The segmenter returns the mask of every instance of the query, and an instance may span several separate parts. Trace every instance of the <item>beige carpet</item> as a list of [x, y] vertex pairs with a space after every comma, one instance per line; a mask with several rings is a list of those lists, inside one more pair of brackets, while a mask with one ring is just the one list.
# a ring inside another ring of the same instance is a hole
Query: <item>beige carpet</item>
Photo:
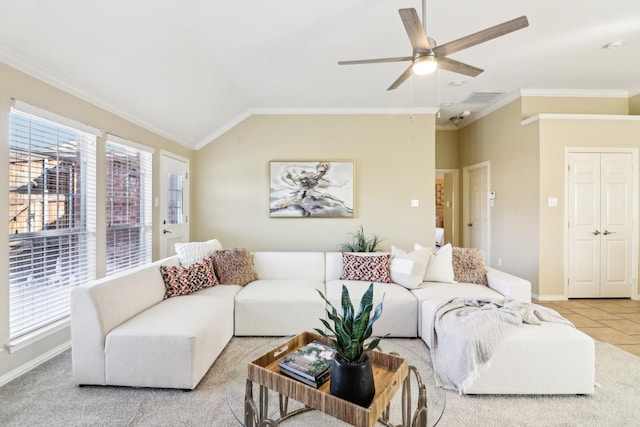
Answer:
[[[228, 373], [242, 357], [252, 349], [271, 340], [267, 338], [234, 338], [196, 389], [191, 392], [172, 390], [142, 389], [113, 387], [77, 387], [72, 384], [70, 351], [66, 352], [6, 385], [0, 389], [0, 425], [7, 426], [240, 426], [228, 407], [226, 390]], [[640, 426], [640, 359], [608, 344], [596, 342], [596, 380], [599, 385], [592, 396], [460, 396], [453, 392], [446, 392], [446, 406], [438, 426]], [[425, 360], [429, 359], [427, 350], [421, 340], [393, 340], [425, 356]], [[312, 414], [307, 414], [304, 419], [293, 419], [284, 425], [307, 427], [314, 424]]]

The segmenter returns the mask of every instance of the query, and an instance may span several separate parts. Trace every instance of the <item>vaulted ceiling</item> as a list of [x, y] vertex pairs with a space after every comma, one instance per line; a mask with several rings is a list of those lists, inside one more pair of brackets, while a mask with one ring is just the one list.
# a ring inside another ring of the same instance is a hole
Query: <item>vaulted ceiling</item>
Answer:
[[[94, 103], [173, 140], [193, 148], [201, 147], [252, 113], [333, 113], [440, 112], [439, 123], [449, 124], [449, 117], [468, 109], [472, 118], [510, 92], [525, 90], [572, 95], [627, 96], [640, 92], [640, 3], [636, 0], [566, 0], [558, 1], [490, 0], [426, 0], [427, 34], [440, 44], [526, 14], [530, 25], [524, 29], [456, 53], [451, 58], [482, 68], [484, 72], [474, 79], [442, 70], [428, 76], [412, 76], [395, 91], [385, 90], [407, 67], [408, 63], [396, 63], [338, 66], [340, 60], [411, 56], [411, 47], [397, 9], [414, 7], [421, 16], [421, 0], [225, 0], [120, 0], [98, 1], [74, 0], [0, 0], [0, 60]], [[605, 49], [608, 43], [620, 41], [619, 48]]]

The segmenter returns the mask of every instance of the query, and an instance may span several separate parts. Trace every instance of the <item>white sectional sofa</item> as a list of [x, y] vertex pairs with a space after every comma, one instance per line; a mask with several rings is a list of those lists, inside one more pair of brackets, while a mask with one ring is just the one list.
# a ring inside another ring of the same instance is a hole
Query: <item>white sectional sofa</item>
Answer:
[[[165, 287], [159, 265], [178, 265], [177, 257], [167, 258], [124, 274], [116, 275], [73, 289], [71, 301], [72, 356], [74, 381], [80, 385], [107, 385], [191, 389], [195, 387], [233, 336], [284, 336], [321, 326], [319, 319], [325, 315], [325, 306], [317, 291], [322, 291], [335, 306], [339, 307], [341, 285], [346, 284], [353, 300], [359, 300], [370, 282], [340, 280], [343, 260], [340, 252], [254, 252], [253, 261], [258, 279], [244, 286], [221, 284], [183, 296], [164, 299]], [[508, 338], [492, 360], [491, 365], [465, 393], [506, 394], [587, 394], [593, 392], [594, 370], [594, 348], [592, 339], [574, 328], [552, 324], [539, 327], [524, 325], [522, 329]], [[374, 329], [374, 335], [389, 334], [394, 337], [421, 337], [429, 346], [434, 310], [444, 299], [456, 297], [512, 297], [528, 303], [530, 299], [530, 282], [490, 268], [487, 274], [489, 286], [453, 283], [424, 282], [419, 289], [410, 290], [394, 283], [374, 283], [374, 303], [380, 302], [384, 293], [384, 310]]]

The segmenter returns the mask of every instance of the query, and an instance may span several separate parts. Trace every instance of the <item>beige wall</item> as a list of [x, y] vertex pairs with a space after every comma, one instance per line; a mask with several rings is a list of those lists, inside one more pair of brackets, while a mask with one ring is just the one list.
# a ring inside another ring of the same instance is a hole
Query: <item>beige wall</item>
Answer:
[[640, 94], [635, 95], [629, 98], [629, 114], [634, 115], [640, 115]]
[[619, 97], [615, 98], [605, 97], [600, 98], [578, 97], [525, 97], [521, 98], [522, 109], [521, 118], [528, 118], [540, 113], [559, 114], [607, 114], [626, 115], [629, 111], [629, 103], [627, 98]]
[[[415, 242], [433, 245], [435, 208], [434, 201], [435, 172], [434, 167], [435, 143], [434, 115], [333, 115], [258, 115], [250, 117], [195, 154], [192, 163], [193, 180], [197, 183], [192, 197], [193, 237], [198, 240], [218, 238], [225, 247], [243, 246], [253, 251], [266, 250], [284, 251], [291, 250], [335, 251], [362, 224], [367, 234], [375, 234], [383, 238], [382, 249], [388, 250], [392, 244], [411, 250]], [[269, 218], [269, 160], [355, 160], [355, 183], [356, 217], [352, 219], [310, 218]], [[420, 205], [417, 209], [410, 206], [411, 199], [419, 199]]]
[[[487, 160], [491, 162], [491, 189], [497, 192], [496, 204], [491, 210], [491, 264], [495, 266], [499, 257], [504, 261], [502, 269], [531, 280], [534, 294], [542, 298], [563, 298], [563, 250], [564, 146], [592, 146], [609, 147], [638, 145], [640, 134], [629, 121], [603, 121], [567, 120], [572, 125], [562, 133], [557, 132], [560, 120], [535, 121], [523, 126], [520, 119], [542, 114], [626, 115], [640, 103], [638, 99], [567, 97], [525, 97], [512, 102], [459, 131], [459, 150], [460, 168]], [[548, 208], [547, 197], [557, 197], [561, 205], [557, 208]], [[598, 128], [598, 132], [592, 132], [592, 127]]]
[[[545, 118], [531, 125], [539, 128], [540, 136], [540, 282], [540, 294], [552, 298], [564, 294], [564, 246], [563, 242], [565, 230], [564, 224], [565, 198], [565, 153], [568, 148], [640, 148], [640, 120], [618, 120], [614, 118], [604, 118], [600, 120], [582, 119]], [[558, 197], [558, 208], [546, 207], [548, 197]]]
[[438, 130], [436, 132], [435, 165], [436, 169], [457, 169], [459, 164], [459, 151], [458, 130]]
[[[0, 63], [0, 164], [8, 165], [10, 99], [14, 98], [74, 120], [153, 148], [167, 150], [191, 159], [192, 151], [133, 124], [91, 104], [5, 65]], [[17, 368], [69, 341], [69, 329], [66, 328], [34, 344], [10, 354], [4, 346], [9, 343], [8, 299], [9, 289], [7, 272], [0, 281], [0, 377]], [[8, 272], [8, 233], [0, 233], [0, 247], [3, 254], [0, 258], [0, 271]], [[154, 157], [153, 192], [154, 196], [158, 194], [159, 176], [157, 166], [159, 155], [157, 149]], [[7, 195], [9, 188], [8, 173], [0, 173], [0, 191]], [[157, 222], [158, 214], [155, 208], [153, 213], [154, 227], [154, 257], [158, 253]], [[6, 209], [0, 209], [0, 221], [6, 225], [8, 221], [8, 213]], [[99, 193], [97, 209], [104, 209], [104, 193]], [[98, 245], [105, 243], [104, 232], [98, 236]], [[99, 147], [105, 142], [101, 138], [98, 142]], [[99, 172], [104, 170], [99, 163]], [[104, 155], [98, 159], [104, 160]]]
[[491, 224], [490, 242], [491, 246], [489, 265], [497, 267], [499, 258], [503, 260], [500, 269], [532, 281], [533, 291], [537, 292], [538, 282], [538, 224], [539, 160], [538, 145], [535, 132], [521, 127], [521, 108], [519, 99], [508, 104], [489, 115], [459, 130], [460, 154], [460, 169], [482, 162], [490, 161], [490, 189], [496, 192], [495, 206], [490, 208]]
[[[453, 208], [445, 208], [445, 221], [450, 216], [452, 217], [453, 227], [449, 227], [445, 226], [445, 241], [450, 242], [455, 246], [461, 246], [461, 219], [462, 221], [460, 173], [448, 173], [445, 177], [447, 193], [447, 200], [453, 200]], [[454, 130], [440, 130], [436, 131], [436, 150], [435, 148], [436, 169], [445, 170], [455, 170], [459, 169], [459, 152], [458, 129]], [[457, 174], [456, 179], [453, 178]]]

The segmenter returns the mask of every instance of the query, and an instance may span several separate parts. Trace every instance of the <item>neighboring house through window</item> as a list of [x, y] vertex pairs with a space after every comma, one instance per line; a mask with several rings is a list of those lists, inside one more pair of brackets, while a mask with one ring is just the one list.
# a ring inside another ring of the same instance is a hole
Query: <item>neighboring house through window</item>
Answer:
[[20, 103], [11, 110], [9, 164], [9, 242], [10, 338], [14, 339], [69, 315], [69, 296], [71, 288], [95, 277], [95, 254], [96, 196], [95, 192], [96, 134], [73, 126], [70, 121]]
[[108, 134], [106, 149], [106, 220], [107, 226], [106, 271], [107, 275], [150, 262], [152, 258], [152, 214], [151, 210], [152, 196], [152, 152], [131, 142]]
[[[104, 185], [106, 212], [96, 212], [98, 185], [96, 178], [97, 138], [101, 131], [15, 100], [10, 117], [9, 179], [9, 287], [10, 337], [12, 341], [67, 318], [70, 313], [70, 292], [73, 287], [96, 278], [96, 271], [106, 271], [107, 275], [150, 262], [152, 246], [152, 149], [108, 134], [104, 145], [106, 162]], [[96, 241], [98, 217], [104, 218], [106, 239], [106, 259], [97, 259]]]

